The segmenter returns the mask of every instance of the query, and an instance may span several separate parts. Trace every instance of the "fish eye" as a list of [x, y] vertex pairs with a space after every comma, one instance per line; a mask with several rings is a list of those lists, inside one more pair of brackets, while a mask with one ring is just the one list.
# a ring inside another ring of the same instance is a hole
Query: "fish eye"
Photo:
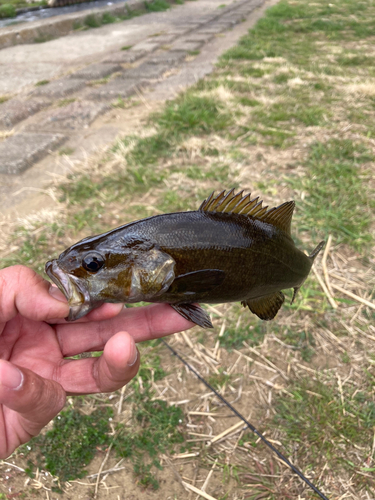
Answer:
[[83, 258], [82, 262], [83, 268], [92, 273], [96, 273], [97, 272], [103, 267], [104, 263], [104, 258], [98, 253], [94, 252], [90, 252]]

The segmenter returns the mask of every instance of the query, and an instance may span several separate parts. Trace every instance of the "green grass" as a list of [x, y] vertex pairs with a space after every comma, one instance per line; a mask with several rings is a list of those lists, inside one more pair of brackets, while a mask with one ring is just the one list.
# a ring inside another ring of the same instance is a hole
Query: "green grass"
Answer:
[[[133, 466], [133, 470], [138, 483], [145, 488], [150, 487], [155, 490], [160, 486], [155, 472], [162, 469], [159, 459], [161, 453], [173, 453], [177, 445], [181, 445], [185, 440], [182, 424], [184, 420], [184, 415], [180, 407], [168, 405], [165, 401], [154, 399], [154, 394], [151, 388], [151, 380], [156, 382], [162, 379], [166, 374], [161, 366], [159, 356], [150, 355], [147, 362], [143, 362], [138, 374], [138, 378], [131, 382], [129, 389], [134, 391], [132, 398], [134, 408], [132, 416], [133, 424], [131, 429], [120, 424], [117, 428], [117, 435], [113, 447], [117, 455], [122, 458], [129, 458]], [[159, 341], [152, 341], [150, 345], [156, 345]], [[142, 388], [139, 383], [139, 378], [142, 378]]]
[[[367, 468], [351, 449], [351, 442], [359, 446], [364, 446], [370, 453], [373, 437], [373, 429], [375, 425], [375, 403], [373, 397], [369, 397], [368, 388], [363, 387], [358, 391], [344, 386], [342, 397], [337, 385], [337, 380], [327, 381], [315, 381], [306, 378], [295, 382], [287, 390], [293, 394], [293, 398], [283, 396], [278, 398], [275, 406], [276, 414], [274, 418], [274, 423], [278, 428], [282, 428], [285, 436], [284, 442], [289, 453], [296, 452], [296, 460], [303, 462], [308, 461], [311, 467], [320, 467], [327, 463], [329, 469], [338, 473], [338, 468], [345, 468], [352, 474], [358, 471], [363, 471]], [[366, 479], [356, 474], [352, 477], [358, 483], [363, 483]]]
[[16, 16], [16, 8], [11, 4], [1, 4], [0, 7], [0, 19], [5, 18], [12, 18]]
[[44, 434], [33, 439], [30, 443], [33, 455], [33, 459], [29, 463], [28, 473], [33, 477], [37, 467], [49, 471], [52, 475], [57, 476], [62, 483], [71, 480], [84, 477], [87, 473], [85, 469], [94, 457], [98, 449], [106, 446], [111, 442], [109, 420], [113, 414], [112, 409], [107, 407], [98, 407], [89, 415], [82, 414], [79, 410], [72, 408], [63, 411], [53, 420], [53, 428]]
[[48, 34], [43, 34], [38, 36], [33, 39], [33, 43], [45, 43], [54, 39], [55, 37], [54, 35]]
[[8, 99], [9, 101], [9, 97], [7, 96], [0, 96], [0, 104], [1, 104], [7, 101]]
[[[84, 19], [83, 24], [77, 22], [74, 26], [74, 30], [98, 28], [104, 25], [125, 21], [151, 12], [161, 12], [169, 9], [171, 4], [164, 0], [153, 0], [149, 2], [145, 2], [144, 9], [131, 9], [126, 5], [126, 13], [122, 15], [113, 15], [109, 12], [106, 12], [101, 15], [97, 14], [90, 14]], [[132, 46], [127, 46], [121, 50], [128, 50]]]
[[165, 0], [154, 0], [150, 2], [145, 2], [145, 5], [146, 11], [151, 12], [162, 12], [168, 10], [170, 7], [170, 3], [169, 3]]
[[39, 81], [34, 85], [38, 87], [39, 86], [43, 86], [48, 84], [49, 83], [51, 82], [48, 80], [43, 80]]
[[69, 156], [73, 154], [75, 150], [72, 148], [68, 147], [64, 147], [59, 150], [59, 155], [61, 156], [65, 155]]
[[307, 160], [307, 174], [298, 178], [290, 176], [287, 180], [296, 191], [308, 193], [301, 203], [302, 207], [298, 223], [300, 232], [304, 230], [310, 231], [313, 227], [317, 232], [326, 236], [331, 233], [337, 241], [343, 241], [356, 248], [361, 248], [372, 241], [372, 236], [369, 230], [375, 205], [374, 200], [366, 186], [366, 179], [370, 179], [371, 174], [360, 169], [361, 165], [366, 164], [374, 160], [372, 153], [362, 144], [348, 140], [332, 139], [326, 142], [317, 142], [311, 146], [309, 156]]
[[64, 98], [66, 99], [62, 99], [56, 104], [60, 107], [64, 107], [76, 101], [76, 99], [74, 98]]
[[86, 27], [89, 28], [97, 28], [101, 26], [102, 25], [102, 21], [97, 16], [93, 14], [88, 14], [90, 15], [86, 16], [83, 22]]

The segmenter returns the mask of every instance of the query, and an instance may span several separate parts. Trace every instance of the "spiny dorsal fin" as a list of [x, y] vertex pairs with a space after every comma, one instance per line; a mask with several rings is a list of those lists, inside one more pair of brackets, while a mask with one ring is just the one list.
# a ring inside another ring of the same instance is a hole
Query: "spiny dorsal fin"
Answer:
[[200, 211], [214, 212], [231, 213], [254, 217], [258, 219], [271, 224], [290, 235], [290, 229], [293, 212], [295, 206], [294, 201], [287, 202], [277, 207], [269, 209], [262, 206], [263, 201], [259, 201], [259, 197], [252, 199], [250, 194], [243, 195], [243, 191], [236, 194], [232, 188], [228, 193], [224, 190], [215, 197], [214, 191], [199, 207]]

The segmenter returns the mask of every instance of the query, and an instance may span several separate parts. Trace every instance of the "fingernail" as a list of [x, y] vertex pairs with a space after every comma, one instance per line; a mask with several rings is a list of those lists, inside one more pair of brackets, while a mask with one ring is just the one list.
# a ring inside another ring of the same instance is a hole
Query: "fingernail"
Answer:
[[133, 339], [132, 340], [131, 354], [129, 357], [128, 366], [131, 367], [135, 364], [138, 358], [138, 350], [135, 343]]
[[23, 373], [16, 367], [10, 363], [2, 363], [0, 367], [0, 385], [1, 385], [9, 389], [15, 390], [20, 389], [23, 383]]
[[50, 284], [49, 293], [53, 298], [62, 302], [67, 302], [67, 300], [64, 295], [56, 286]]

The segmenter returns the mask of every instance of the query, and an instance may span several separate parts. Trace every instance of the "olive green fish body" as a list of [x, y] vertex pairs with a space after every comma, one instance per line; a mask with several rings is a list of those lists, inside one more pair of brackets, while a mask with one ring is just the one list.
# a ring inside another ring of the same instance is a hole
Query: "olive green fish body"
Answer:
[[61, 254], [59, 258], [46, 264], [46, 271], [68, 298], [71, 308], [69, 319], [77, 319], [104, 302], [136, 302], [141, 301], [170, 303], [181, 315], [204, 327], [212, 326], [208, 315], [195, 303], [218, 303], [240, 301], [262, 319], [273, 319], [284, 300], [281, 289], [294, 288], [295, 293], [309, 274], [313, 260], [321, 248], [321, 243], [311, 256], [307, 256], [296, 247], [290, 235], [290, 226], [294, 203], [289, 202], [269, 210], [259, 202], [232, 190], [228, 193], [222, 192], [216, 198], [212, 195], [203, 203], [198, 211], [159, 215], [131, 223], [98, 236], [87, 238], [77, 243]]
[[[187, 290], [186, 298], [190, 301], [216, 303], [239, 301], [268, 294], [283, 289], [300, 286], [310, 271], [312, 262], [306, 255], [296, 248], [291, 238], [270, 224], [252, 218], [234, 214], [201, 212], [197, 211], [156, 216], [139, 222], [134, 226], [139, 237], [153, 241], [176, 261], [175, 275], [179, 276], [207, 269], [224, 271], [225, 276], [221, 284], [208, 291]], [[178, 303], [182, 299], [172, 287], [157, 299], [157, 302]]]

